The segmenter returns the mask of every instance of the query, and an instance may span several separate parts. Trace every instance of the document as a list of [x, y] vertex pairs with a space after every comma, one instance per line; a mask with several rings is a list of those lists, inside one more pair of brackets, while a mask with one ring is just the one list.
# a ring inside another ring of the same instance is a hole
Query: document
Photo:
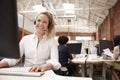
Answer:
[[111, 52], [109, 48], [103, 50], [105, 55], [107, 55], [111, 57], [113, 57], [113, 53]]
[[18, 76], [28, 76], [35, 77], [39, 77], [45, 73], [43, 72], [31, 72], [27, 71], [31, 68], [29, 67], [11, 67], [9, 68], [1, 68], [0, 71], [0, 75], [10, 75], [15, 76], [13, 75]]

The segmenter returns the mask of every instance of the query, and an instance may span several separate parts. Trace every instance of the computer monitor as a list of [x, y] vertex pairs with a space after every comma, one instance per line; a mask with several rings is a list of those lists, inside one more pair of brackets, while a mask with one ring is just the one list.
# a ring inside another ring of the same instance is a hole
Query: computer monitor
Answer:
[[19, 50], [18, 31], [17, 15], [17, 11], [16, 0], [11, 0], [13, 1], [9, 0], [0, 0], [0, 59], [3, 58], [20, 58]]
[[108, 49], [113, 50], [114, 45], [113, 47], [113, 41], [107, 40], [99, 40], [99, 55], [101, 55], [103, 51], [103, 49], [110, 48]]
[[67, 44], [68, 48], [70, 54], [80, 54], [81, 52], [82, 43], [69, 43]]

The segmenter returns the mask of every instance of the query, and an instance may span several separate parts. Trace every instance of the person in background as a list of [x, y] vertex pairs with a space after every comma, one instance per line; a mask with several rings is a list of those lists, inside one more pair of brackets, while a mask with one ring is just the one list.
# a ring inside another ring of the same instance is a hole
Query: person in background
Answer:
[[[113, 41], [114, 43], [113, 55], [112, 59], [115, 60], [114, 62], [110, 62], [109, 64], [109, 62], [107, 63], [111, 66], [108, 67], [111, 67], [107, 69], [112, 71], [108, 73], [112, 73], [116, 76], [112, 76], [114, 77], [116, 77], [114, 78], [119, 80], [120, 78], [120, 67], [119, 69], [120, 65], [120, 35], [116, 35], [113, 40], [115, 41]], [[109, 80], [113, 79], [109, 76], [111, 76], [113, 75], [111, 74], [107, 76], [109, 77], [108, 78], [111, 78]], [[117, 60], [118, 61], [116, 61], [116, 60]]]
[[113, 55], [113, 59], [116, 60], [120, 60], [120, 35], [116, 35], [114, 38], [114, 46]]
[[58, 44], [59, 58], [59, 62], [61, 63], [62, 67], [66, 67], [68, 70], [68, 76], [72, 76], [74, 72], [76, 69], [76, 67], [72, 64], [69, 63], [69, 60], [73, 58], [72, 57], [68, 50], [67, 43], [69, 40], [70, 39], [66, 36], [59, 36], [58, 40], [59, 46]]
[[[55, 23], [52, 15], [50, 12], [44, 11], [46, 12], [42, 12], [37, 15], [36, 20], [34, 23], [36, 27], [36, 30], [33, 34], [24, 36], [21, 40], [19, 44], [20, 50], [20, 54], [22, 58], [23, 54], [25, 55], [24, 66], [27, 66], [32, 67], [28, 70], [31, 72], [35, 72], [44, 71], [52, 69], [58, 69], [62, 66], [61, 65], [58, 60], [58, 45], [55, 39], [54, 38], [54, 27]], [[16, 65], [19, 61], [21, 59], [3, 59], [0, 63], [0, 67], [7, 67]]]

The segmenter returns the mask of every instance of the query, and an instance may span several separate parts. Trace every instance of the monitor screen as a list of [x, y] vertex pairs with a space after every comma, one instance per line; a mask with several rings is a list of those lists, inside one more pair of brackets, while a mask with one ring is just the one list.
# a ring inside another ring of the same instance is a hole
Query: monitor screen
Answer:
[[0, 58], [18, 58], [20, 57], [19, 50], [19, 46], [18, 42], [19, 44], [18, 37], [18, 28], [17, 17], [17, 13], [16, 0], [11, 0], [13, 1], [9, 0], [0, 0], [0, 12], [1, 10], [0, 15]]
[[108, 49], [113, 50], [113, 41], [107, 40], [99, 40], [99, 54], [102, 54], [103, 50], [103, 49], [110, 48]]
[[69, 43], [67, 44], [69, 52], [72, 54], [80, 54], [81, 52], [82, 43]]

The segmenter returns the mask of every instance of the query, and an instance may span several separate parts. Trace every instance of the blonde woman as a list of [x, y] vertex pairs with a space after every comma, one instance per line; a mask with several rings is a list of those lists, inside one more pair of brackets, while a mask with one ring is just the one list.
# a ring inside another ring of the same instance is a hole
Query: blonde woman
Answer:
[[[58, 61], [58, 50], [57, 43], [54, 38], [54, 27], [55, 23], [52, 15], [50, 12], [42, 12], [37, 15], [35, 23], [36, 27], [36, 32], [35, 30], [34, 34], [24, 36], [21, 40], [20, 43], [20, 54], [22, 58], [23, 54], [25, 55], [25, 61], [24, 66], [29, 66], [32, 67], [28, 70], [31, 72], [46, 71], [46, 70], [55, 69], [59, 69], [61, 66], [59, 62]], [[6, 67], [13, 66], [17, 64], [19, 60], [15, 59], [3, 59], [0, 63], [0, 67]]]

